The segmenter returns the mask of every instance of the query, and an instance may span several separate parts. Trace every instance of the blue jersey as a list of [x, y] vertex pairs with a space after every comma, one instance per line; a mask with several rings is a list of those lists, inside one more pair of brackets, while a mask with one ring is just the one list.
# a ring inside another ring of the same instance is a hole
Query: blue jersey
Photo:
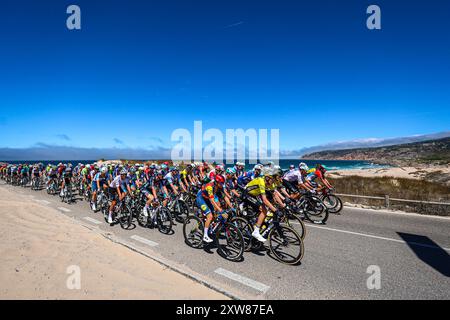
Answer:
[[256, 178], [256, 177], [253, 170], [252, 170], [242, 174], [238, 179], [237, 182], [238, 186], [242, 188], [245, 188], [246, 185], [254, 179]]

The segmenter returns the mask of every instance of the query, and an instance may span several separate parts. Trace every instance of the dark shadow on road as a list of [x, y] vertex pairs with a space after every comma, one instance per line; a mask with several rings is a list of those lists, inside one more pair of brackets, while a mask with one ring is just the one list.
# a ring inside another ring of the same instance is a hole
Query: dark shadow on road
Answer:
[[416, 235], [397, 232], [397, 233], [408, 245], [417, 257], [443, 275], [450, 278], [450, 256], [446, 250], [445, 250], [432, 240], [425, 236]]

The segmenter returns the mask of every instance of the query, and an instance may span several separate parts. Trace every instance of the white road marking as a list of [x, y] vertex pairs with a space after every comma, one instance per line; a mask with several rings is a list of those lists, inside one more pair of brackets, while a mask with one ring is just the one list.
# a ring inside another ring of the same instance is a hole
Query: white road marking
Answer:
[[71, 212], [71, 210], [63, 207], [59, 207], [56, 209], [58, 209], [65, 212]]
[[43, 200], [33, 199], [33, 201], [43, 204], [47, 205], [51, 203], [50, 202], [46, 200]]
[[258, 291], [265, 293], [270, 289], [270, 286], [268, 286], [264, 284], [248, 278], [244, 276], [239, 275], [229, 271], [222, 268], [215, 270], [215, 274], [216, 273], [223, 276], [240, 283], [250, 287]]
[[155, 247], [159, 245], [158, 243], [152, 241], [142, 237], [135, 235], [134, 235], [130, 237], [132, 239], [139, 242], [143, 243], [152, 247]]
[[371, 213], [384, 214], [388, 214], [401, 215], [415, 218], [434, 219], [450, 220], [450, 216], [444, 216], [426, 215], [415, 213], [400, 211], [396, 211], [383, 209], [361, 208], [350, 206], [344, 206], [346, 210], [362, 211], [362, 213], [373, 214]]
[[362, 236], [372, 238], [383, 240], [400, 243], [418, 246], [435, 249], [443, 249], [450, 252], [450, 248], [440, 247], [421, 243], [413, 242], [407, 242], [407, 241], [390, 238], [361, 233], [344, 230], [331, 228], [308, 224], [307, 227], [309, 227], [327, 230], [332, 231], [349, 234]]
[[102, 222], [90, 217], [84, 217], [84, 219], [95, 224], [102, 224]]

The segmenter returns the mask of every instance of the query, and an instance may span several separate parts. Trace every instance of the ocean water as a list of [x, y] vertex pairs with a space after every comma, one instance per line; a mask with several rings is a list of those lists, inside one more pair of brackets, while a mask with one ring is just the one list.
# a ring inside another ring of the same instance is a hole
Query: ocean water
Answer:
[[[331, 171], [336, 170], [364, 169], [389, 167], [386, 165], [380, 165], [372, 163], [368, 161], [344, 160], [310, 160], [288, 159], [283, 159], [279, 161], [279, 165], [285, 170], [289, 168], [290, 165], [294, 165], [298, 168], [299, 163], [304, 162], [311, 168], [315, 167], [319, 163], [323, 165]], [[49, 164], [67, 163], [71, 163], [75, 165], [79, 163], [86, 164], [90, 164], [95, 162], [97, 160], [63, 160], [59, 161], [4, 161], [10, 163], [25, 163], [32, 164], [41, 162], [45, 165]], [[248, 169], [252, 168], [255, 164], [250, 164], [246, 160], [246, 168]], [[261, 161], [262, 164], [266, 163], [265, 161]], [[139, 161], [143, 162], [146, 160], [141, 160]]]

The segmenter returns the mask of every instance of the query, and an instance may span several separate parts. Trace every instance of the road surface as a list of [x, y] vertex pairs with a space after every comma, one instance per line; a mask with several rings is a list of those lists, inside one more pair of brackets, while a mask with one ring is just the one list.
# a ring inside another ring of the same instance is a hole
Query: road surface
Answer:
[[[174, 225], [175, 234], [165, 235], [156, 230], [141, 228], [135, 220], [136, 227], [131, 230], [124, 230], [118, 225], [111, 227], [105, 222], [101, 213], [93, 213], [86, 202], [81, 200], [70, 205], [61, 202], [58, 196], [47, 195], [45, 191], [33, 191], [28, 188], [15, 187], [2, 183], [1, 187], [21, 193], [46, 206], [58, 209], [61, 213], [90, 225], [94, 228], [126, 243], [151, 257], [156, 256], [172, 264], [187, 274], [191, 272], [197, 274], [202, 281], [215, 284], [239, 298], [284, 299], [450, 299], [450, 219], [443, 217], [433, 217], [345, 207], [341, 215], [331, 215], [326, 225], [318, 225], [306, 224], [305, 254], [300, 266], [286, 266], [276, 261], [265, 253], [245, 253], [244, 261], [236, 263], [227, 261], [220, 257], [214, 249], [210, 252], [190, 248], [184, 242], [181, 224]], [[379, 271], [380, 282], [374, 281]], [[368, 282], [379, 286], [368, 286]]]

